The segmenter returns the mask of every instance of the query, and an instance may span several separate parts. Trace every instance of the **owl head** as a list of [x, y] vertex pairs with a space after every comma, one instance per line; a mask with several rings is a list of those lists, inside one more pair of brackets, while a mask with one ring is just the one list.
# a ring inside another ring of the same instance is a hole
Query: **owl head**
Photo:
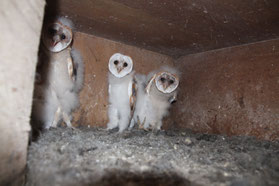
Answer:
[[149, 94], [151, 90], [152, 85], [155, 84], [156, 89], [163, 93], [171, 93], [178, 89], [177, 88], [179, 84], [179, 79], [180, 73], [174, 68], [167, 66], [163, 66], [158, 70], [154, 71], [150, 73], [149, 74], [147, 78], [148, 80], [145, 90], [147, 94]]
[[164, 93], [171, 93], [176, 90], [179, 84], [179, 79], [177, 75], [171, 73], [166, 71], [162, 71], [162, 72], [157, 73], [157, 75], [155, 79], [155, 83], [158, 90]]
[[131, 72], [133, 68], [133, 63], [132, 59], [128, 56], [122, 55], [124, 54], [116, 53], [114, 55], [113, 54], [109, 60], [109, 62], [108, 66], [109, 70], [115, 77], [120, 78], [124, 77], [125, 76]]
[[48, 24], [44, 28], [42, 36], [43, 43], [44, 45], [49, 51], [54, 52], [59, 52], [63, 50], [68, 47], [71, 43], [73, 38], [73, 34], [72, 31], [73, 25], [71, 21], [70, 20], [63, 17], [60, 17], [53, 21]]

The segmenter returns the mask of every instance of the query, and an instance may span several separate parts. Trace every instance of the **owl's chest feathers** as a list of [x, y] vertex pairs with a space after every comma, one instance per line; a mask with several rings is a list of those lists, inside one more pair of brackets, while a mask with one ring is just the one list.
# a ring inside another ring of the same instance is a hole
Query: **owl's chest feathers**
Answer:
[[72, 60], [70, 52], [70, 49], [66, 49], [58, 53], [54, 53], [50, 52], [48, 54], [48, 59], [47, 63], [48, 63], [47, 73], [45, 73], [47, 81], [47, 84], [60, 94], [63, 94], [65, 91], [70, 90], [73, 88], [74, 84], [69, 74], [68, 67], [68, 60]]
[[123, 102], [128, 104], [129, 103], [129, 99], [128, 90], [130, 82], [133, 80], [133, 74], [130, 74], [122, 78], [118, 78], [114, 76], [111, 74], [109, 74], [109, 88], [110, 100], [111, 104], [113, 101], [114, 103], [119, 102], [119, 104], [123, 104]]
[[169, 98], [173, 96], [174, 94], [174, 92], [170, 93], [164, 93], [160, 92], [156, 87], [154, 83], [151, 87], [150, 93], [149, 95], [151, 99], [151, 100], [153, 103], [153, 105], [161, 104], [161, 106], [166, 106], [170, 105], [169, 100]]

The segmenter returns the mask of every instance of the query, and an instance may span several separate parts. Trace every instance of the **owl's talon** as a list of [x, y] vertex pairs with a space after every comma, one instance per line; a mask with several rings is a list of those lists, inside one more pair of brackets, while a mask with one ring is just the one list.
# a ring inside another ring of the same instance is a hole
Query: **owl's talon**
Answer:
[[140, 123], [139, 128], [140, 129], [144, 129], [144, 125], [141, 125]]
[[49, 130], [52, 130], [58, 128], [55, 126], [49, 126], [51, 127], [45, 129]]
[[74, 131], [82, 131], [76, 127], [72, 126], [68, 128], [72, 129]]

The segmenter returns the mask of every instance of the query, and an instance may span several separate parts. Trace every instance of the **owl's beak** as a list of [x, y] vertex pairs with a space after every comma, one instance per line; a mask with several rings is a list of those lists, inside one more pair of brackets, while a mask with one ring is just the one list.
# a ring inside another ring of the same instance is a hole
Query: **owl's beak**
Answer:
[[52, 39], [53, 43], [52, 41], [52, 45], [54, 48], [57, 44], [58, 42], [59, 44], [60, 40], [59, 36], [54, 36]]
[[163, 85], [164, 90], [166, 90], [168, 86], [167, 82], [166, 84], [165, 82]]
[[55, 47], [59, 41], [53, 41], [52, 46], [53, 47]]
[[117, 72], [120, 73], [123, 69], [123, 67], [117, 67]]

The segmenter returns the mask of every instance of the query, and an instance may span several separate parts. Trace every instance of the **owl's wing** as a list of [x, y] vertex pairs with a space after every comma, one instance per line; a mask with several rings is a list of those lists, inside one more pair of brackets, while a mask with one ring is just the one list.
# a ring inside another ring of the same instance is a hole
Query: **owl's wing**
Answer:
[[177, 100], [177, 93], [174, 94], [174, 95], [170, 97], [168, 101], [170, 101], [168, 102], [172, 104], [175, 103]]
[[68, 55], [71, 57], [67, 58], [67, 62], [68, 72], [69, 76], [72, 81], [75, 81], [76, 77], [74, 72], [75, 68], [75, 66], [72, 59], [71, 55]]
[[73, 73], [75, 77], [75, 89], [74, 87], [75, 92], [79, 92], [82, 89], [84, 80], [84, 65], [82, 57], [79, 51], [73, 48], [72, 47], [71, 54], [71, 55], [74, 67], [73, 72]]
[[153, 82], [157, 76], [157, 74], [154, 74], [152, 78], [149, 80], [145, 89], [146, 93], [149, 94], [151, 86]]
[[137, 87], [137, 83], [134, 77], [129, 83], [128, 88], [128, 93], [130, 106], [131, 116], [132, 118], [135, 109], [136, 101]]

